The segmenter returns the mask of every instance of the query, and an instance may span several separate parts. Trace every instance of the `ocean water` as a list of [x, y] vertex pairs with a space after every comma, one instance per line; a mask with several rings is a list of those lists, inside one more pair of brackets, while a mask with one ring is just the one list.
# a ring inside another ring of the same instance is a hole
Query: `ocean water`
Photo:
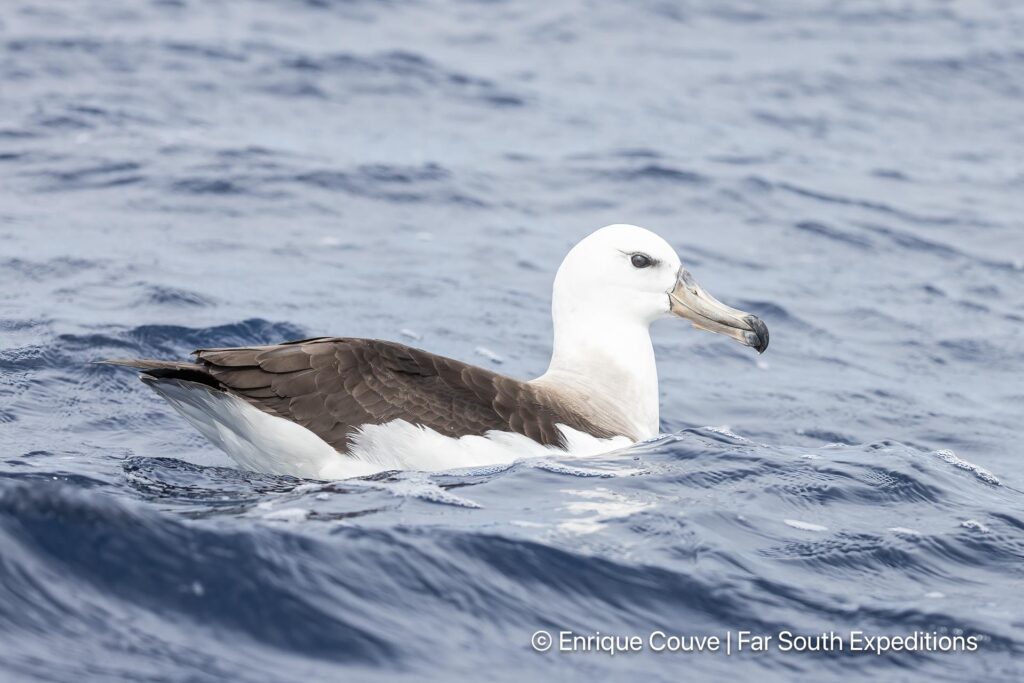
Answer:
[[[1018, 681], [1024, 678], [1024, 127], [1024, 7], [1014, 2], [505, 1], [205, 0], [38, 2], [10, 0], [0, 15], [0, 680], [15, 681], [761, 680]], [[128, 372], [89, 363], [107, 357], [182, 358], [195, 347], [251, 344], [330, 334], [395, 339], [525, 378], [543, 372], [550, 346], [550, 280], [565, 251], [587, 232], [614, 221], [641, 224], [667, 237], [702, 284], [723, 301], [763, 317], [773, 337], [766, 355], [674, 322], [656, 325], [664, 438], [597, 458], [526, 460], [508, 467], [432, 474], [401, 472], [330, 484], [240, 472]], [[539, 630], [585, 635], [738, 637], [739, 630], [776, 638], [766, 652], [535, 652], [530, 637]], [[781, 632], [977, 637], [975, 652], [782, 652]]]

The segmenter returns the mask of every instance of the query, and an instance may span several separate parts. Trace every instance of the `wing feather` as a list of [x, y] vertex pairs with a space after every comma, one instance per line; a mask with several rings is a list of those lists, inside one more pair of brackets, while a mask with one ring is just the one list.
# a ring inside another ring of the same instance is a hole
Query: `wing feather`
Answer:
[[564, 440], [556, 425], [565, 424], [602, 438], [615, 435], [590, 423], [553, 397], [526, 383], [472, 365], [393, 342], [348, 338], [319, 338], [271, 346], [196, 350], [197, 366], [229, 390], [258, 408], [301, 424], [344, 453], [348, 448], [353, 434], [362, 426], [400, 419], [435, 430], [448, 436], [481, 435], [491, 430], [518, 432], [542, 444], [564, 446]]

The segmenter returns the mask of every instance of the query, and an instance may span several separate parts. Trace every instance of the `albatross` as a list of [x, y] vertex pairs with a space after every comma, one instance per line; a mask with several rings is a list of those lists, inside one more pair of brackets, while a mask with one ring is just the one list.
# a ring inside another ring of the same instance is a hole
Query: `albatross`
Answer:
[[572, 248], [557, 271], [552, 291], [553, 349], [547, 372], [534, 380], [524, 381], [392, 341], [341, 337], [319, 337], [265, 346], [198, 349], [192, 362], [122, 358], [105, 362], [141, 370], [140, 378], [243, 469], [326, 481], [398, 469], [435, 470], [506, 463], [530, 456], [558, 454], [589, 455], [607, 452], [659, 435], [659, 389], [650, 325], [661, 318], [678, 317], [690, 321], [694, 327], [727, 336], [762, 353], [769, 343], [768, 329], [759, 318], [722, 304], [699, 286], [668, 242], [649, 230], [619, 223], [599, 229]]

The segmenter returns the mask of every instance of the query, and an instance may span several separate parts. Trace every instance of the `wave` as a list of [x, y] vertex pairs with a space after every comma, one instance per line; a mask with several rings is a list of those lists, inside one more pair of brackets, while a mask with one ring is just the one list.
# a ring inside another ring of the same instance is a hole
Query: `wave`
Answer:
[[[145, 644], [148, 651], [193, 648], [204, 667], [258, 680], [261, 668], [283, 676], [296, 655], [325, 672], [337, 667], [372, 666], [377, 675], [437, 667], [498, 665], [537, 628], [632, 633], [657, 627], [680, 633], [715, 633], [738, 628], [761, 632], [859, 629], [874, 633], [963, 632], [979, 635], [989, 658], [1024, 654], [1024, 630], [1004, 609], [978, 608], [982, 575], [1011, 577], [1024, 559], [1023, 520], [1004, 511], [1020, 505], [1020, 493], [978, 477], [946, 454], [929, 454], [890, 442], [812, 450], [764, 446], [717, 430], [687, 430], [614, 455], [560, 461], [558, 468], [525, 461], [510, 466], [437, 474], [387, 473], [349, 482], [309, 482], [158, 458], [131, 458], [123, 464], [128, 483], [147, 504], [113, 498], [110, 483], [84, 486], [48, 480], [0, 477], [0, 527], [4, 548], [0, 629], [19, 638], [59, 622], [57, 641], [81, 629], [96, 628], [107, 652], [119, 652], [118, 637]], [[886, 659], [847, 654], [818, 661], [815, 657], [768, 660], [786, 670], [837, 677], [852, 669], [868, 674], [886, 669]], [[918, 654], [916, 665], [948, 679], [964, 666], [960, 660]], [[434, 629], [425, 632], [411, 614], [430, 614]], [[716, 671], [716, 659], [701, 658], [697, 670]], [[253, 660], [242, 663], [222, 649], [228, 645]], [[36, 671], [27, 657], [15, 661], [22, 672]], [[641, 672], [653, 665], [637, 659]]]

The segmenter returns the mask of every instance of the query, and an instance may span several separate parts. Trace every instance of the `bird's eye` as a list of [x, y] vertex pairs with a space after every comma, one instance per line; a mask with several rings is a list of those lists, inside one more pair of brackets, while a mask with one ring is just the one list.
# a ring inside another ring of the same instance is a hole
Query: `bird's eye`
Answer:
[[637, 268], [646, 268], [651, 266], [655, 262], [650, 257], [644, 254], [632, 254], [631, 261], [632, 265]]

